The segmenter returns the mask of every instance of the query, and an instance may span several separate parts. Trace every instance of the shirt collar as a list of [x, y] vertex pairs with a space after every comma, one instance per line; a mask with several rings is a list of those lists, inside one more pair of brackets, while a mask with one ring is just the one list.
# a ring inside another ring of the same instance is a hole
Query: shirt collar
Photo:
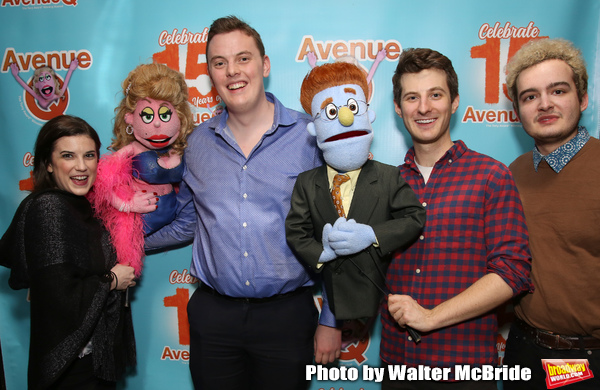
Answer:
[[[441, 157], [435, 165], [437, 167], [442, 165], [451, 164], [463, 155], [468, 149], [465, 143], [461, 140], [457, 140], [452, 147], [447, 150], [445, 154]], [[413, 168], [419, 170], [416, 166], [415, 159], [415, 154], [414, 147], [411, 147], [406, 154], [405, 158], [404, 163], [409, 166], [413, 166]]]
[[[353, 189], [356, 185], [357, 180], [362, 168], [358, 168], [358, 169], [346, 172], [344, 173], [347, 174], [350, 178], [349, 184], [350, 183], [351, 185]], [[333, 168], [331, 166], [327, 165], [327, 172], [330, 189], [333, 185], [333, 180], [336, 174], [340, 173], [339, 172]]]
[[[274, 115], [273, 126], [264, 134], [267, 135], [272, 134], [277, 130], [279, 126], [290, 126], [294, 125], [296, 121], [288, 112], [279, 100], [270, 92], [265, 92], [266, 97], [269, 102], [273, 103], [275, 108]], [[227, 107], [225, 107], [224, 111], [215, 118], [212, 118], [209, 126], [218, 134], [229, 133], [229, 130], [227, 126], [228, 112]]]
[[578, 131], [575, 137], [549, 154], [544, 156], [539, 151], [535, 146], [533, 150], [533, 162], [536, 172], [541, 161], [545, 160], [552, 169], [558, 174], [581, 149], [587, 142], [591, 138], [585, 127], [579, 125]]

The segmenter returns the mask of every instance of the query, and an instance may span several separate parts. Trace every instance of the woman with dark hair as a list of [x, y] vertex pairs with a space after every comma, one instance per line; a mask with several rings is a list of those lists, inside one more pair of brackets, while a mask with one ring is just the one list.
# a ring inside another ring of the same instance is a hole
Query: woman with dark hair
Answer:
[[34, 155], [34, 190], [20, 205], [10, 226], [0, 241], [0, 264], [12, 268], [8, 284], [14, 289], [29, 288], [31, 305], [31, 331], [28, 374], [28, 389], [115, 389], [117, 380], [123, 375], [126, 367], [135, 365], [135, 343], [130, 309], [124, 306], [126, 288], [135, 285], [133, 267], [116, 264], [116, 255], [108, 232], [96, 217], [86, 196], [94, 184], [101, 143], [95, 130], [85, 121], [77, 117], [62, 115], [50, 120], [42, 127], [36, 141]]

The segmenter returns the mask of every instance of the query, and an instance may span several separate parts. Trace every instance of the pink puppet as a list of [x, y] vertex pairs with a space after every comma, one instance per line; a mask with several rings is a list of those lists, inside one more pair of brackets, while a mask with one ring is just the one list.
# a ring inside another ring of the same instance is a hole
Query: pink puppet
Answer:
[[194, 124], [188, 98], [188, 89], [183, 75], [163, 64], [153, 63], [140, 65], [130, 72], [122, 84], [124, 97], [117, 108], [113, 132], [114, 136], [110, 149], [115, 152], [101, 158], [98, 168], [98, 176], [90, 199], [97, 212], [111, 233], [119, 262], [133, 266], [139, 277], [142, 267], [144, 236], [171, 222], [175, 218], [176, 200], [176, 186], [181, 180], [183, 172], [183, 151], [187, 144], [187, 137], [193, 129]]
[[14, 63], [10, 63], [11, 72], [16, 81], [31, 95], [35, 98], [38, 103], [43, 109], [47, 109], [53, 102], [63, 97], [66, 91], [73, 72], [78, 66], [79, 63], [77, 59], [71, 61], [65, 80], [61, 89], [57, 76], [51, 67], [46, 66], [35, 69], [33, 77], [33, 88], [20, 78], [18, 65]]

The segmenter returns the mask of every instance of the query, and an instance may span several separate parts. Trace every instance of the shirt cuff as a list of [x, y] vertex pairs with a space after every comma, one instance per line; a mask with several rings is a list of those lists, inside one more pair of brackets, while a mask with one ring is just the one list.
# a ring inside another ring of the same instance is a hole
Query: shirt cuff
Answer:
[[319, 324], [322, 325], [332, 327], [336, 327], [336, 319], [329, 306], [327, 296], [323, 285], [322, 294], [323, 304], [319, 320]]

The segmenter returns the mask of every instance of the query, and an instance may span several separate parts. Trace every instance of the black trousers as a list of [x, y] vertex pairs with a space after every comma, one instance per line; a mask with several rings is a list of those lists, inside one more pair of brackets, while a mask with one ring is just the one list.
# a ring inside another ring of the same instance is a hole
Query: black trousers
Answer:
[[552, 350], [539, 346], [525, 336], [524, 332], [513, 322], [510, 330], [506, 345], [504, 363], [511, 367], [517, 365], [530, 368], [532, 373], [531, 381], [504, 381], [503, 386], [504, 390], [534, 390], [538, 389], [543, 390], [547, 390], [546, 379], [546, 374], [542, 364], [542, 359], [587, 359], [589, 363], [589, 367], [595, 378], [566, 385], [564, 390], [584, 390], [582, 389], [596, 390], [600, 389], [600, 350], [581, 350], [577, 349], [571, 350]]
[[310, 288], [299, 294], [263, 303], [252, 303], [233, 300], [211, 294], [198, 288], [191, 297], [187, 307], [190, 326], [190, 369], [195, 389], [210, 390], [214, 389], [223, 390], [245, 389], [268, 390], [282, 390], [307, 389], [311, 383], [305, 379], [306, 366], [313, 363], [314, 346], [313, 341], [318, 319], [318, 313]]

